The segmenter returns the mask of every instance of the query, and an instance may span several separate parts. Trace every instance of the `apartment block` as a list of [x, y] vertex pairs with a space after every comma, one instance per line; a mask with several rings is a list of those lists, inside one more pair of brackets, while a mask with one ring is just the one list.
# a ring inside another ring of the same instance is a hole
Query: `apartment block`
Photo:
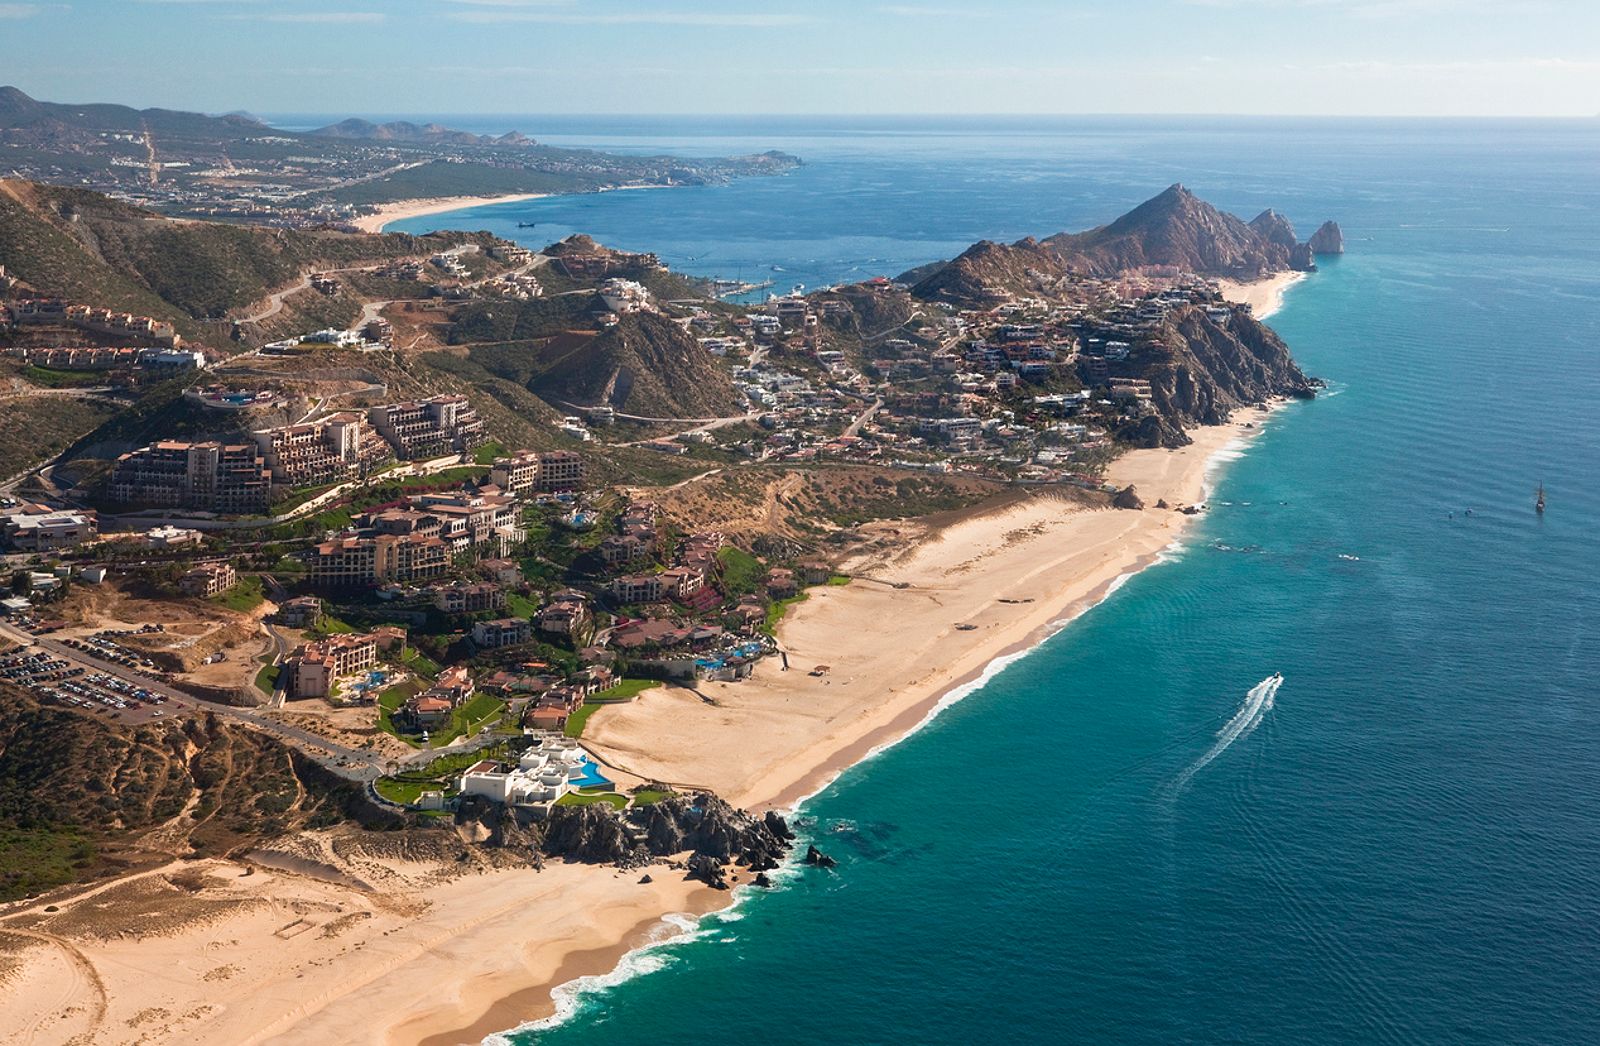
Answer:
[[162, 441], [118, 457], [107, 488], [110, 499], [122, 505], [155, 508], [180, 508], [235, 514], [263, 512], [269, 504], [272, 477], [258, 448], [248, 444], [198, 443]]
[[370, 411], [371, 421], [401, 459], [424, 459], [468, 450], [485, 441], [483, 421], [464, 395], [443, 395], [424, 400], [374, 406]]

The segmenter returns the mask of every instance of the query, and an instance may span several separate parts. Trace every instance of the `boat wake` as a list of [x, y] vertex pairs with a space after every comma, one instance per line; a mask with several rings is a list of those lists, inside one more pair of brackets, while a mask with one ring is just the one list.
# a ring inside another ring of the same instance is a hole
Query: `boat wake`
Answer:
[[1197, 774], [1225, 751], [1236, 741], [1250, 734], [1273, 708], [1276, 695], [1283, 681], [1282, 673], [1275, 673], [1250, 689], [1239, 709], [1219, 731], [1212, 746], [1177, 778], [1173, 787], [1173, 794], [1180, 793]]

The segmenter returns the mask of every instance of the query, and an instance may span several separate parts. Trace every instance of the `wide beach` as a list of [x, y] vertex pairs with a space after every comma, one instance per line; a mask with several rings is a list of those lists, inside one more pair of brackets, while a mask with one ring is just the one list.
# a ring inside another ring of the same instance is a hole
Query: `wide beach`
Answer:
[[482, 197], [445, 197], [408, 200], [380, 205], [373, 213], [359, 217], [352, 223], [363, 232], [376, 233], [383, 232], [386, 226], [399, 221], [488, 205], [513, 203], [543, 198], [550, 194], [540, 193], [527, 193]]
[[[658, 866], [644, 885], [640, 873], [574, 865], [458, 871], [439, 861], [340, 856], [334, 838], [317, 835], [309, 845], [316, 863], [287, 870], [220, 861], [183, 864], [61, 904], [84, 912], [85, 933], [8, 935], [0, 991], [43, 1042], [85, 1034], [97, 1042], [219, 1041], [402, 1044], [471, 1042], [554, 1012], [557, 986], [614, 970], [629, 952], [675, 931], [664, 915], [700, 916], [733, 900]], [[608, 708], [591, 719], [585, 741], [613, 768], [683, 786], [704, 786], [752, 809], [790, 808], [878, 748], [907, 735], [999, 659], [1028, 649], [1104, 598], [1122, 578], [1157, 561], [1195, 517], [1177, 510], [1204, 501], [1213, 468], [1260, 431], [1271, 410], [1250, 408], [1226, 425], [1194, 430], [1185, 449], [1131, 451], [1115, 462], [1107, 478], [1134, 487], [1147, 506], [1141, 511], [1090, 508], [1047, 491], [930, 527], [905, 523], [866, 556], [845, 566], [857, 579], [847, 586], [822, 586], [794, 608], [778, 630], [792, 668], [769, 663], [748, 683], [650, 691], [633, 704]], [[96, 926], [100, 906], [113, 898], [120, 912], [146, 906], [172, 921], [158, 933], [129, 935]], [[1281, 287], [1257, 305], [1258, 315], [1281, 300]], [[330, 866], [361, 882], [330, 880]], [[162, 970], [131, 983], [132, 970]], [[1253, 285], [1231, 290], [1236, 299], [1260, 289]], [[27, 916], [4, 927], [26, 930]]]

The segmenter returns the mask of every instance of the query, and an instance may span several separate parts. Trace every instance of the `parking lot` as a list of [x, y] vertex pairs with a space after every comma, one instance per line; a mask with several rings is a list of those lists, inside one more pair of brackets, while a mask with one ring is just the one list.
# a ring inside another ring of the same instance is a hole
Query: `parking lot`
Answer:
[[127, 723], [139, 723], [165, 718], [169, 715], [166, 695], [135, 683], [76, 665], [35, 647], [0, 656], [0, 679], [28, 686], [41, 699], [105, 715]]

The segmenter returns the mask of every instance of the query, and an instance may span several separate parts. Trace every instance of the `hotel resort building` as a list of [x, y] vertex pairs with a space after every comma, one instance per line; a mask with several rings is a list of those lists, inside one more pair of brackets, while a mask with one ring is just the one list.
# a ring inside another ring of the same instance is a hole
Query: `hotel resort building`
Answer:
[[178, 508], [236, 514], [265, 512], [270, 498], [271, 474], [258, 448], [249, 444], [162, 441], [120, 456], [113, 469], [107, 490], [111, 500], [121, 505], [154, 508]]
[[583, 485], [584, 471], [582, 456], [572, 451], [531, 452], [524, 451], [514, 456], [497, 459], [491, 469], [490, 480], [506, 493], [519, 496], [532, 492], [554, 492], [580, 489]]
[[407, 582], [427, 580], [445, 575], [449, 565], [449, 551], [440, 537], [421, 534], [379, 534], [370, 536], [345, 536], [321, 543], [311, 550], [308, 562], [310, 583], [327, 588], [366, 587], [390, 581]]
[[340, 412], [314, 422], [259, 431], [252, 434], [270, 470], [274, 482], [285, 487], [301, 487], [351, 478], [390, 458], [390, 448], [359, 412]]
[[466, 397], [461, 395], [442, 395], [425, 400], [375, 406], [370, 411], [371, 421], [401, 459], [423, 459], [469, 450], [485, 441], [484, 424]]
[[290, 699], [331, 696], [336, 680], [372, 669], [377, 662], [377, 638], [371, 635], [343, 634], [304, 645], [284, 662], [282, 685]]

